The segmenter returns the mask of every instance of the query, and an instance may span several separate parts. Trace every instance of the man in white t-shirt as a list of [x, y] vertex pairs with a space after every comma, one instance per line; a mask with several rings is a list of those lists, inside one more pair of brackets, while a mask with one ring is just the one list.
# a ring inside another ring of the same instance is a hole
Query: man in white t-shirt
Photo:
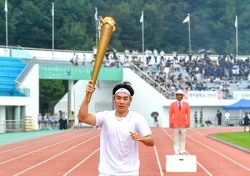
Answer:
[[230, 113], [227, 111], [226, 110], [225, 117], [225, 125], [228, 126], [230, 117]]
[[111, 111], [104, 111], [96, 113], [89, 113], [88, 108], [87, 93], [94, 93], [95, 88], [90, 80], [86, 88], [86, 94], [84, 99], [80, 108], [78, 117], [80, 121], [86, 123], [90, 125], [96, 126], [96, 125], [101, 127], [100, 144], [100, 160], [98, 169], [99, 171], [99, 176], [117, 176], [121, 175], [125, 176], [139, 176], [139, 168], [140, 164], [139, 157], [139, 142], [141, 142], [147, 146], [154, 146], [154, 139], [151, 131], [145, 118], [140, 114], [136, 112], [132, 111], [128, 109], [132, 100], [132, 96], [134, 95], [134, 91], [129, 82], [123, 82], [117, 85], [113, 89], [113, 101], [115, 106], [115, 110]]

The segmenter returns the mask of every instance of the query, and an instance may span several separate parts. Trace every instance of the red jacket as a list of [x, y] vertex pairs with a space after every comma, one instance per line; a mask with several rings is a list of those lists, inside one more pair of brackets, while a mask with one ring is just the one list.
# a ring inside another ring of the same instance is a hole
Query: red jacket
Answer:
[[170, 127], [175, 128], [179, 127], [184, 128], [186, 128], [190, 126], [190, 108], [188, 103], [182, 101], [181, 109], [179, 109], [178, 101], [174, 101], [176, 102], [171, 103], [169, 110], [169, 123]]

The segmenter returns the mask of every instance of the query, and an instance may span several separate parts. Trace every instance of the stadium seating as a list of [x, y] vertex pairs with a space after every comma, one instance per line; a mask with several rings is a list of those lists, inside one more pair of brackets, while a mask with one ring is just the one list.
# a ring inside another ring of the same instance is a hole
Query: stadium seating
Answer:
[[16, 89], [15, 82], [16, 79], [25, 67], [27, 65], [20, 60], [16, 58], [10, 57], [0, 57], [0, 96], [24, 96], [24, 94], [23, 94]]

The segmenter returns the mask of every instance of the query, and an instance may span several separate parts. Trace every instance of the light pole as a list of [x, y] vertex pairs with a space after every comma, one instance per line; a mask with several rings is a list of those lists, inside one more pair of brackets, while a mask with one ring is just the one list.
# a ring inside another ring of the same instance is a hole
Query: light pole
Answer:
[[54, 58], [54, 3], [52, 3], [52, 61]]
[[5, 9], [4, 7], [6, 22], [6, 49], [8, 52], [8, 2], [9, 1], [5, 0]]

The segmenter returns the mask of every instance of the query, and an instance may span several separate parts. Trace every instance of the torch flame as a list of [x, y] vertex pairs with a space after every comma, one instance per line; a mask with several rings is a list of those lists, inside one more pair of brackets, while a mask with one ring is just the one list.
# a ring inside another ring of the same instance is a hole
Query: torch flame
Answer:
[[104, 17], [106, 18], [102, 19], [102, 25], [107, 23], [111, 25], [113, 27], [113, 31], [115, 31], [115, 26], [114, 26], [116, 22], [114, 20], [112, 17]]

